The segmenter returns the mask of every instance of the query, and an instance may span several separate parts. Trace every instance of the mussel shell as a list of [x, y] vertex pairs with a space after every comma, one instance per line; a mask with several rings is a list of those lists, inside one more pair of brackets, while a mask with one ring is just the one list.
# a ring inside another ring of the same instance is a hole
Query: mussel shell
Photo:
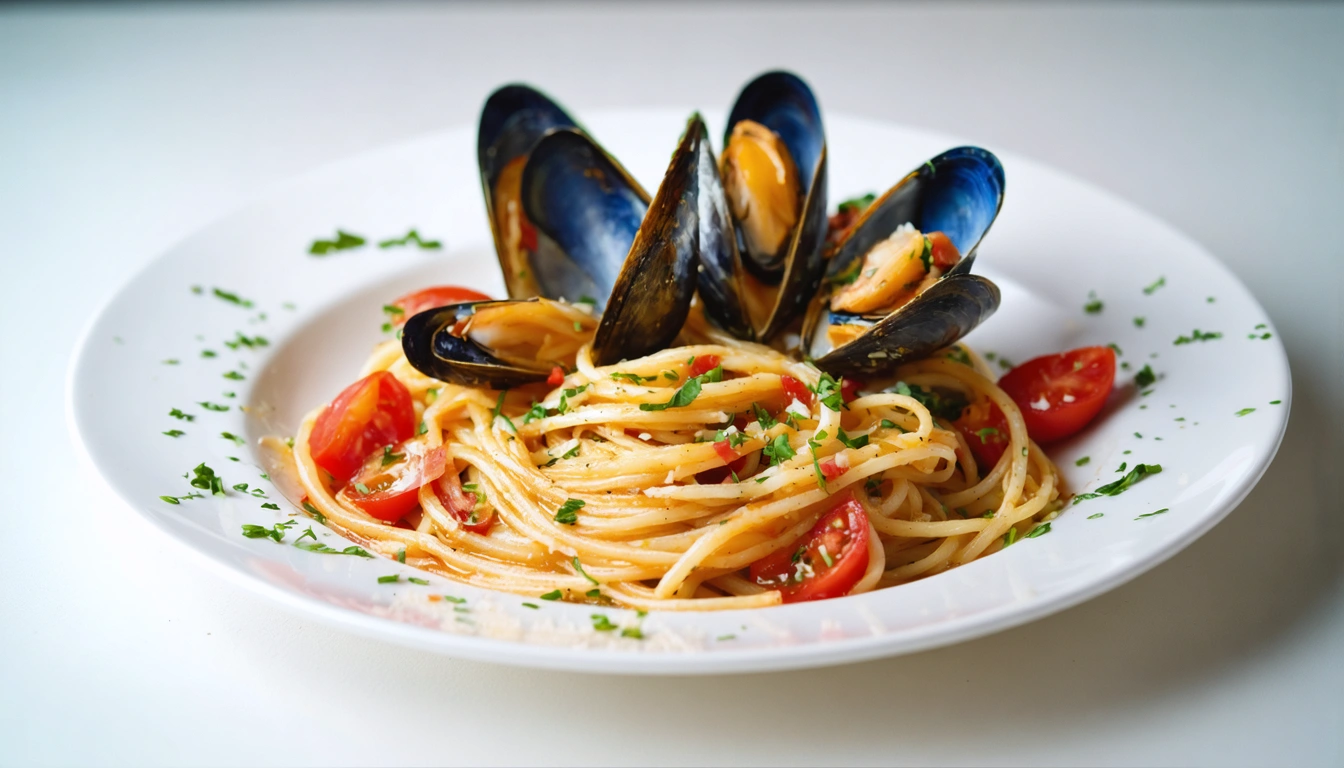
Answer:
[[[801, 191], [805, 199], [799, 219], [800, 224], [782, 246], [781, 252], [773, 254], [753, 254], [745, 247], [743, 239], [738, 242], [746, 267], [761, 281], [771, 285], [777, 284], [784, 278], [790, 255], [799, 242], [796, 236], [798, 229], [805, 229], [809, 217], [816, 214], [807, 206], [818, 207], [824, 222], [826, 206], [824, 177], [819, 178], [818, 171], [825, 158], [825, 138], [819, 106], [809, 86], [799, 76], [783, 71], [772, 71], [763, 74], [747, 84], [739, 94], [730, 113], [724, 133], [725, 151], [734, 127], [741, 120], [750, 120], [762, 124], [778, 135], [788, 151], [800, 176]], [[820, 180], [820, 194], [814, 194]], [[821, 235], [824, 240], [825, 230], [822, 226]]]
[[525, 303], [520, 301], [487, 301], [455, 304], [424, 311], [409, 318], [402, 329], [402, 347], [408, 362], [421, 373], [436, 379], [466, 386], [489, 386], [501, 389], [544, 380], [550, 375], [550, 367], [529, 367], [498, 359], [490, 350], [467, 337], [455, 335], [449, 331], [458, 321], [467, 317], [481, 307]]
[[[774, 259], [762, 261], [749, 254], [727, 201], [721, 178], [705, 179], [700, 185], [702, 217], [709, 214], [710, 220], [701, 220], [702, 244], [699, 288], [706, 313], [717, 325], [740, 339], [768, 341], [804, 312], [818, 288], [826, 266], [823, 247], [827, 233], [827, 151], [819, 107], [808, 85], [795, 75], [785, 72], [768, 72], [745, 86], [732, 110], [725, 133], [725, 145], [738, 121], [749, 118], [775, 131], [788, 148], [805, 186], [799, 221]], [[763, 323], [754, 327], [742, 298], [747, 274], [777, 293], [770, 313]], [[719, 220], [726, 217], [733, 230], [720, 238], [713, 230], [722, 230]]]
[[544, 297], [574, 301], [587, 297], [594, 299], [599, 312], [604, 309], [648, 210], [648, 196], [629, 174], [586, 134], [569, 128], [550, 132], [535, 145], [522, 175], [522, 209], [539, 233], [538, 248], [531, 258], [534, 275]]
[[[847, 321], [872, 324], [870, 329], [857, 338], [830, 351], [814, 361], [818, 368], [836, 376], [879, 376], [892, 370], [899, 364], [925, 357], [961, 339], [997, 310], [1001, 298], [999, 287], [983, 276], [962, 273], [949, 276], [935, 283], [901, 308], [882, 318], [842, 318]], [[820, 316], [810, 323], [805, 338], [811, 338], [811, 333], [821, 333], [833, 319], [823, 305]]]
[[[527, 155], [541, 138], [549, 131], [562, 128], [577, 128], [577, 124], [567, 112], [543, 93], [524, 84], [508, 84], [494, 91], [483, 106], [478, 125], [478, 164], [488, 218], [501, 264], [505, 264], [503, 243], [494, 212], [495, 186], [504, 167], [515, 158]], [[527, 282], [519, 278], [506, 268], [504, 272], [509, 295], [514, 298], [526, 298]]]
[[624, 359], [640, 357], [667, 347], [679, 332], [686, 319], [695, 289], [700, 247], [698, 172], [711, 153], [703, 120], [698, 113], [692, 115], [630, 247], [619, 276], [609, 295], [593, 344], [593, 360], [598, 365], [609, 365]]
[[862, 258], [874, 245], [890, 236], [900, 226], [908, 222], [923, 233], [943, 231], [964, 257], [948, 275], [970, 272], [978, 246], [994, 222], [1002, 206], [1006, 181], [1002, 166], [994, 154], [981, 148], [965, 146], [948, 150], [916, 168], [869, 206], [838, 247], [827, 269], [827, 276], [842, 274], [856, 258]]

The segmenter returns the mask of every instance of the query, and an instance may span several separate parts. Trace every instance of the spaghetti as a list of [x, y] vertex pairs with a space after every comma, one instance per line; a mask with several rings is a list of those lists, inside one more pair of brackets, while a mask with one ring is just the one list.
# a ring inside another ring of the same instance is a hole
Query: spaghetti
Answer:
[[[810, 365], [769, 348], [720, 334], [694, 312], [676, 347], [612, 366], [594, 367], [587, 343], [578, 348], [575, 369], [559, 382], [504, 391], [451, 384], [427, 377], [411, 367], [394, 340], [380, 344], [364, 367], [364, 375], [386, 370], [409, 392], [419, 427], [403, 447], [384, 449], [384, 462], [443, 449], [443, 473], [419, 486], [416, 508], [396, 523], [375, 518], [315, 460], [311, 437], [326, 405], [304, 418], [293, 445], [294, 459], [307, 502], [333, 527], [385, 556], [471, 584], [528, 596], [666, 610], [751, 608], [829, 595], [799, 589], [820, 571], [839, 572], [841, 557], [864, 563], [838, 594], [854, 594], [913, 581], [997, 552], [1058, 512], [1060, 474], [1046, 454], [1029, 439], [1019, 406], [988, 377], [986, 366], [963, 348], [898, 368], [888, 389], [858, 395]], [[967, 441], [938, 402], [944, 398], [995, 405], [1004, 414], [1006, 448], [993, 467], [978, 468]], [[831, 513], [844, 504], [857, 504], [861, 526], [841, 553], [843, 520]]]

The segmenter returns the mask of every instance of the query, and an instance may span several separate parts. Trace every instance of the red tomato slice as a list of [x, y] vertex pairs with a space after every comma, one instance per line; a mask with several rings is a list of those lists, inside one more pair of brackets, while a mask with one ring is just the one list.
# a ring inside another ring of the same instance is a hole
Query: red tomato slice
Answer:
[[796, 378], [784, 374], [781, 378], [781, 383], [786, 396], [790, 401], [797, 400], [809, 406], [813, 403], [813, 394], [806, 385]]
[[559, 366], [554, 366], [547, 380], [548, 385], [555, 387], [560, 386], [565, 381], [565, 371]]
[[401, 325], [412, 316], [427, 310], [458, 303], [491, 300], [490, 296], [472, 289], [458, 286], [433, 286], [398, 298], [391, 304], [404, 310], [393, 319], [394, 325]]
[[311, 454], [316, 464], [331, 474], [338, 484], [342, 484], [358, 470], [369, 455], [385, 446], [399, 443], [411, 437], [415, 428], [415, 415], [409, 392], [393, 375], [385, 371], [378, 371], [345, 388], [319, 416], [309, 438]]
[[1010, 436], [1006, 419], [999, 407], [989, 400], [983, 400], [966, 407], [960, 416], [953, 424], [964, 437], [981, 471], [986, 471], [996, 465], [999, 459], [1010, 443]]
[[1004, 375], [997, 384], [1019, 405], [1029, 433], [1034, 440], [1043, 443], [1060, 439], [1076, 433], [1096, 417], [1113, 387], [1116, 369], [1115, 352], [1108, 347], [1085, 347], [1058, 354], [1042, 356], [1025, 362]]
[[717, 355], [703, 355], [695, 358], [690, 367], [689, 376], [692, 377], [700, 376], [721, 365], [721, 358]]
[[[418, 506], [418, 490], [426, 483], [436, 480], [445, 472], [446, 452], [442, 447], [427, 449], [425, 441], [412, 441], [374, 452], [364, 463], [360, 470], [341, 491], [344, 496], [371, 516], [394, 524]], [[367, 494], [358, 486], [368, 489]]]
[[494, 522], [494, 513], [491, 509], [483, 518], [476, 515], [475, 509], [478, 497], [476, 493], [464, 491], [461, 486], [460, 477], [454, 468], [443, 474], [433, 486], [439, 500], [467, 531], [483, 535], [487, 534]]
[[829, 457], [819, 462], [819, 467], [826, 480], [832, 480], [844, 474], [850, 468], [847, 466], [839, 466], [833, 457]]
[[714, 447], [716, 451], [726, 464], [730, 464], [739, 458], [738, 454], [731, 446], [728, 439], [714, 442]]
[[931, 261], [933, 266], [937, 267], [944, 273], [961, 260], [961, 256], [956, 247], [944, 233], [940, 232], [927, 233], [931, 246]]
[[842, 398], [843, 402], [848, 403], [858, 397], [858, 391], [864, 386], [863, 382], [854, 379], [846, 378], [842, 378], [840, 382]]
[[868, 538], [870, 525], [864, 507], [848, 492], [838, 502], [811, 530], [791, 546], [781, 549], [750, 566], [749, 576], [756, 584], [781, 591], [784, 602], [788, 603], [837, 597], [847, 594], [863, 576], [869, 564]]

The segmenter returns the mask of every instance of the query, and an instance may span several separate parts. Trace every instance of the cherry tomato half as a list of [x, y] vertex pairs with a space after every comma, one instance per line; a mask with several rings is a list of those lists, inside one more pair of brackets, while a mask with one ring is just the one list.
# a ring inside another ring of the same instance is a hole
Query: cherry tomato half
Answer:
[[444, 473], [446, 452], [442, 447], [428, 449], [423, 439], [386, 447], [381, 451], [375, 451], [364, 463], [359, 471], [341, 491], [344, 496], [371, 516], [394, 524], [418, 506], [418, 490], [426, 483], [436, 480]]
[[433, 486], [436, 496], [454, 518], [468, 531], [483, 535], [487, 534], [494, 522], [493, 508], [481, 517], [476, 509], [478, 495], [473, 492], [466, 492], [461, 486], [460, 478], [455, 468], [449, 468]]
[[412, 316], [427, 310], [458, 303], [491, 300], [490, 296], [472, 289], [458, 286], [433, 286], [402, 296], [391, 304], [404, 310], [393, 319], [394, 325], [401, 325]]
[[1043, 443], [1060, 439], [1076, 433], [1096, 417], [1113, 387], [1116, 369], [1115, 352], [1108, 347], [1085, 347], [1066, 352], [1034, 358], [1016, 367], [1003, 376], [997, 384], [1019, 405], [1029, 433], [1034, 440]]
[[843, 402], [848, 403], [852, 401], [859, 396], [859, 391], [865, 384], [859, 380], [848, 378], [842, 378], [840, 382]]
[[961, 259], [961, 255], [956, 247], [943, 232], [933, 232], [927, 234], [931, 247], [931, 259], [932, 265], [938, 268], [944, 273], [953, 266]]
[[813, 399], [813, 394], [809, 388], [801, 381], [791, 376], [783, 375], [781, 378], [781, 383], [785, 394], [789, 401], [797, 400], [805, 405], [811, 406]]
[[331, 474], [337, 483], [343, 484], [359, 469], [369, 455], [387, 445], [394, 445], [411, 437], [415, 428], [415, 415], [408, 389], [390, 373], [380, 370], [346, 387], [319, 416], [309, 438], [311, 454], [316, 464]]
[[838, 502], [811, 530], [791, 546], [779, 550], [749, 566], [749, 578], [760, 586], [780, 590], [785, 603], [840, 597], [849, 593], [866, 572], [869, 562], [868, 538], [870, 525], [864, 507], [848, 492]]
[[995, 466], [1010, 443], [1010, 437], [1006, 418], [998, 406], [986, 399], [967, 406], [959, 417], [953, 424], [964, 437], [982, 473]]

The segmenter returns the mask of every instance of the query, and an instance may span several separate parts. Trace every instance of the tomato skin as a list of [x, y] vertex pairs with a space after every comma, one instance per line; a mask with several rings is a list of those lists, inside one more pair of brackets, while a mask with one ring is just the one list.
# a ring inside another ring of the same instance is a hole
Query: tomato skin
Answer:
[[[419, 489], [425, 484], [438, 479], [444, 472], [446, 464], [446, 452], [442, 446], [427, 450], [423, 441], [396, 445], [392, 450], [393, 454], [403, 454], [403, 459], [385, 467], [382, 452], [375, 451], [340, 493], [371, 516], [389, 523], [396, 523], [418, 506]], [[358, 481], [373, 491], [367, 494], [361, 493], [355, 485]]]
[[472, 289], [458, 286], [445, 285], [426, 288], [403, 296], [394, 301], [391, 306], [397, 306], [404, 311], [394, 317], [393, 324], [399, 326], [404, 324], [411, 316], [427, 310], [458, 303], [491, 300], [490, 296]]
[[[842, 596], [849, 593], [866, 572], [869, 562], [868, 544], [870, 524], [864, 508], [849, 492], [838, 498], [836, 505], [822, 517], [812, 529], [792, 545], [778, 550], [750, 566], [749, 578], [759, 585], [779, 590], [785, 603], [801, 602]], [[794, 554], [802, 552], [800, 561], [811, 565], [812, 574], [799, 583], [790, 577], [796, 573]], [[819, 551], [824, 545], [834, 565], [828, 567]]]
[[713, 444], [716, 451], [726, 464], [730, 464], [739, 458], [737, 453], [731, 446], [728, 440], [717, 441]]
[[310, 451], [315, 463], [331, 474], [338, 484], [343, 484], [359, 469], [369, 455], [387, 445], [397, 444], [411, 437], [415, 428], [415, 416], [410, 394], [404, 385], [387, 371], [378, 371], [348, 386], [319, 415], [309, 438]]
[[952, 423], [964, 437], [981, 471], [985, 471], [995, 466], [1011, 442], [1006, 417], [998, 406], [988, 399], [966, 406], [959, 418]]
[[842, 398], [843, 402], [848, 403], [854, 400], [858, 395], [858, 391], [864, 386], [863, 382], [855, 379], [847, 378], [842, 378], [840, 382]]
[[717, 355], [703, 355], [695, 358], [690, 367], [689, 376], [692, 377], [700, 376], [721, 365], [721, 358]]
[[944, 273], [961, 260], [961, 255], [956, 247], [944, 233], [939, 231], [926, 234], [930, 241], [931, 247], [931, 264]]
[[839, 477], [849, 470], [849, 466], [839, 466], [833, 457], [829, 457], [819, 462], [819, 467], [826, 480], [833, 480]]
[[1085, 347], [1061, 353], [1034, 358], [1016, 367], [1003, 376], [997, 384], [1018, 404], [1030, 435], [1037, 442], [1046, 443], [1067, 437], [1079, 431], [1094, 419], [1101, 410], [1113, 387], [1116, 370], [1115, 352], [1108, 347]]
[[565, 377], [565, 371], [559, 366], [554, 366], [547, 380], [547, 384], [553, 387], [557, 387], [564, 383]]
[[790, 401], [797, 400], [809, 406], [813, 403], [813, 394], [809, 388], [799, 380], [791, 376], [783, 375], [781, 378], [781, 384], [786, 396]]
[[455, 468], [450, 468], [434, 483], [433, 488], [438, 499], [459, 522], [465, 530], [482, 535], [487, 535], [494, 522], [494, 513], [492, 509], [483, 519], [479, 517], [475, 523], [469, 522], [478, 497], [474, 492], [466, 492], [461, 486], [460, 478]]

